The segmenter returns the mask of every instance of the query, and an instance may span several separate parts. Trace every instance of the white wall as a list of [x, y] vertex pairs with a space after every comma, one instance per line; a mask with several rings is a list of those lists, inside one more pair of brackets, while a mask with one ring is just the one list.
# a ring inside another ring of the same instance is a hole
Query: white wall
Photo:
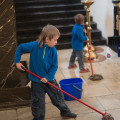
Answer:
[[91, 6], [90, 8], [91, 12], [90, 10], [90, 15], [93, 16], [93, 21], [97, 23], [97, 28], [102, 31], [102, 36], [106, 38], [107, 40], [109, 36], [113, 36], [114, 31], [113, 33], [114, 22], [113, 13], [114, 11], [113, 10], [114, 6], [112, 2], [112, 0], [94, 0], [94, 2]]

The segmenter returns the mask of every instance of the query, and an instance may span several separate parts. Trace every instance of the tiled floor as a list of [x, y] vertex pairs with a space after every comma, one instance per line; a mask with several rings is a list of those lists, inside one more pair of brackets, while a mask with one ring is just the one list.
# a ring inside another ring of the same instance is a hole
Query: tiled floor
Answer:
[[[59, 50], [58, 52], [58, 56], [59, 68], [56, 75], [56, 78], [58, 82], [63, 79], [68, 78], [82, 78], [83, 82], [83, 89], [82, 98], [81, 100], [89, 105], [102, 112], [106, 112], [110, 114], [114, 117], [115, 120], [120, 120], [120, 59], [114, 51], [110, 50], [111, 52], [112, 57], [111, 58], [107, 58], [105, 61], [91, 64], [93, 65], [94, 74], [95, 73], [102, 75], [105, 79], [97, 81], [92, 81], [88, 79], [91, 74], [91, 72], [87, 73], [79, 73], [79, 69], [78, 67], [74, 69], [69, 70], [68, 68], [68, 64], [72, 49], [68, 49], [66, 50]], [[96, 112], [82, 104], [77, 101], [73, 100], [74, 101], [65, 101], [68, 106], [70, 107], [71, 111], [77, 114], [79, 116], [75, 119], [77, 120], [102, 120], [102, 115]], [[0, 116], [4, 116], [8, 115], [9, 117], [10, 115], [9, 120], [32, 120], [32, 117], [30, 107], [24, 107], [26, 108], [21, 108], [14, 110], [15, 109], [11, 110], [2, 111], [0, 112]], [[63, 120], [60, 116], [59, 111], [57, 108], [52, 105], [50, 100], [48, 96], [46, 94], [46, 120]], [[22, 56], [22, 60], [27, 60], [28, 63], [29, 54], [26, 54]], [[106, 55], [106, 46], [99, 46], [105, 50], [101, 53], [98, 54]], [[90, 64], [85, 62], [85, 66], [89, 68], [90, 70]], [[1, 120], [8, 120], [6, 116], [6, 118], [4, 119], [0, 119]], [[77, 60], [76, 62], [77, 66], [78, 66]], [[11, 115], [13, 115], [13, 119], [12, 117]]]

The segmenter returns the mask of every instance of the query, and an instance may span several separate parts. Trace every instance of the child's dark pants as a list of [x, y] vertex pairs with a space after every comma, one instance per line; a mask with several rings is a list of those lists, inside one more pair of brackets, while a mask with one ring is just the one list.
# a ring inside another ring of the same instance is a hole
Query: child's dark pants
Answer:
[[82, 69], [84, 68], [83, 57], [83, 50], [79, 50], [77, 51], [73, 51], [71, 56], [70, 59], [69, 66], [70, 66], [74, 65], [75, 61], [76, 56], [77, 57], [79, 65], [79, 68]]
[[[47, 93], [49, 96], [53, 105], [55, 105], [63, 114], [66, 113], [70, 112], [70, 110], [64, 102], [63, 95], [60, 91], [47, 84], [41, 83], [37, 83], [32, 81], [31, 84], [32, 100], [32, 106], [31, 104], [32, 113], [34, 117], [34, 119], [32, 120], [45, 120], [45, 94]], [[56, 81], [57, 80], [53, 80], [49, 82], [53, 84], [58, 87], [59, 87]]]

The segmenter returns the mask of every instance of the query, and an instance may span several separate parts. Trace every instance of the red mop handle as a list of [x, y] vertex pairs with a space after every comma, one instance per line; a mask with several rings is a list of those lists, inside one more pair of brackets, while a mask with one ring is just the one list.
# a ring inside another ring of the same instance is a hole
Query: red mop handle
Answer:
[[[88, 41], [86, 41], [87, 45], [88, 51], [90, 62], [92, 72], [92, 76], [94, 74], [93, 71], [92, 63], [90, 53], [88, 43]], [[86, 37], [86, 31], [85, 26], [83, 26], [85, 34]]]
[[[108, 113], [104, 112], [106, 113], [103, 113], [90, 106], [80, 100], [66, 92], [59, 88], [49, 82], [46, 83], [53, 87], [57, 89], [67, 95], [81, 103], [88, 107], [101, 114], [104, 116]], [[35, 74], [25, 68], [22, 67], [22, 69], [23, 69], [27, 72], [31, 74], [39, 79], [43, 79], [42, 78]]]

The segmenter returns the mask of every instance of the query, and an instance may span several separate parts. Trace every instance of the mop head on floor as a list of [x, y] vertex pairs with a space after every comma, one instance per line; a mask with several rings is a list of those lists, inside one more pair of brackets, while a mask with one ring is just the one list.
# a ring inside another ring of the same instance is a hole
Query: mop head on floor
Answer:
[[107, 114], [101, 119], [104, 120], [114, 120], [114, 118], [110, 115], [112, 114]]
[[91, 75], [89, 78], [89, 79], [94, 81], [98, 80], [102, 80], [103, 78], [103, 76], [98, 74], [93, 74], [95, 75]]

